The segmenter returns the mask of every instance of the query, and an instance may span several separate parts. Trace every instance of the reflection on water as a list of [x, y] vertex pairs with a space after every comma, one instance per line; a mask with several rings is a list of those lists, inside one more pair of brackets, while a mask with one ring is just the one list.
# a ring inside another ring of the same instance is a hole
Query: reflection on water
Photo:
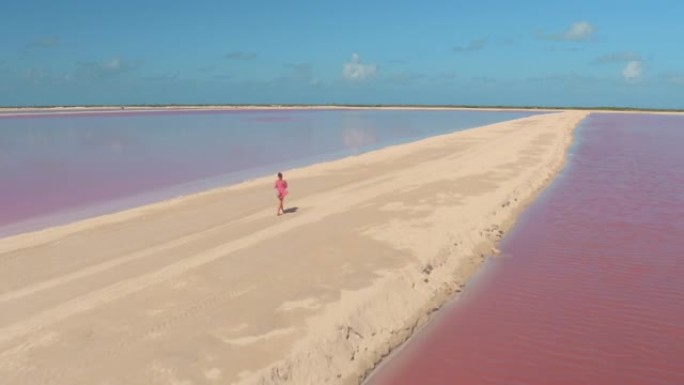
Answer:
[[364, 119], [364, 115], [359, 113], [351, 113], [343, 115], [342, 124], [342, 142], [345, 147], [346, 148], [354, 152], [359, 149], [375, 144], [379, 140], [376, 137], [373, 122], [366, 119]]
[[[330, 159], [424, 137], [531, 115], [527, 112], [346, 110], [263, 110], [177, 111], [107, 112], [51, 115], [47, 113], [0, 116], [0, 198], [0, 236], [15, 232], [120, 208], [239, 181], [245, 178], [277, 172], [285, 168]], [[60, 213], [60, 218], [41, 221], [25, 221]], [[72, 214], [76, 209], [99, 207], [86, 214]], [[113, 207], [111, 202], [127, 198], [125, 203]]]
[[684, 116], [614, 115], [592, 114], [578, 130], [579, 140], [573, 147], [568, 165], [559, 178], [523, 216], [502, 244], [503, 257], [491, 259], [465, 293], [465, 301], [456, 301], [420, 336], [370, 382], [375, 385], [426, 384], [635, 384], [684, 384], [684, 211], [684, 178], [681, 169], [684, 164]]
[[371, 145], [375, 144], [377, 140], [372, 130], [361, 128], [344, 128], [342, 134], [342, 141], [345, 147], [345, 148], [352, 149], [362, 148]]

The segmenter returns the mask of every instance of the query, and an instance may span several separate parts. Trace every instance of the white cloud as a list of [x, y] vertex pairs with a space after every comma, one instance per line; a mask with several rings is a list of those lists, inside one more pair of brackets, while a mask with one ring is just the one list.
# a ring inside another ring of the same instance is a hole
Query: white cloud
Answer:
[[132, 71], [137, 68], [137, 64], [123, 61], [119, 58], [114, 58], [110, 60], [102, 62], [81, 62], [77, 63], [74, 73], [74, 78], [85, 79], [100, 79], [118, 76], [124, 73]]
[[589, 38], [594, 32], [596, 28], [587, 22], [582, 21], [574, 23], [570, 26], [568, 30], [563, 33], [563, 37], [568, 40], [583, 40]]
[[593, 25], [585, 21], [580, 21], [572, 24], [564, 31], [560, 33], [552, 34], [547, 34], [542, 32], [538, 34], [539, 37], [550, 40], [563, 41], [584, 41], [590, 39], [593, 35], [596, 29]]
[[45, 37], [40, 39], [39, 39], [29, 43], [28, 48], [49, 48], [59, 46], [60, 42], [58, 38], [56, 37]]
[[311, 63], [298, 63], [294, 64], [285, 64], [283, 75], [277, 80], [281, 81], [292, 82], [300, 84], [315, 86], [319, 86], [322, 84], [321, 80], [315, 77], [313, 66]]
[[622, 63], [626, 62], [635, 61], [641, 61], [641, 56], [639, 53], [630, 51], [624, 52], [616, 52], [604, 55], [597, 58], [592, 61], [592, 64]]
[[680, 86], [684, 86], [684, 72], [681, 72], [672, 71], [664, 73], [661, 75], [662, 79], [666, 82], [671, 84]]
[[402, 73], [397, 73], [386, 77], [386, 78], [382, 80], [390, 84], [399, 85], [407, 85], [412, 84], [425, 78], [425, 75], [419, 73], [409, 72], [400, 72]]
[[49, 76], [48, 73], [44, 70], [36, 68], [27, 68], [24, 72], [23, 77], [30, 82], [34, 84], [40, 84], [50, 77]]
[[443, 72], [437, 76], [441, 80], [449, 81], [458, 78], [460, 74], [458, 72], [454, 71], [445, 71], [447, 72]]
[[251, 52], [239, 51], [235, 51], [227, 54], [225, 56], [226, 59], [240, 61], [247, 61], [252, 60], [256, 58], [256, 53]]
[[629, 61], [626, 65], [622, 72], [623, 77], [626, 82], [631, 83], [638, 81], [642, 75], [643, 69], [641, 61], [635, 61]]
[[220, 80], [231, 80], [233, 79], [233, 75], [229, 74], [215, 74], [211, 76], [211, 79]]
[[454, 46], [451, 48], [455, 52], [469, 52], [476, 51], [480, 50], [486, 46], [488, 42], [488, 38], [481, 38], [473, 40], [467, 44]]
[[107, 71], [117, 71], [121, 69], [122, 67], [122, 63], [120, 59], [119, 58], [115, 58], [103, 63], [102, 68]]
[[179, 79], [179, 72], [177, 72], [173, 74], [162, 74], [144, 77], [143, 79], [151, 81], [157, 81], [161, 82], [168, 81], [175, 81]]
[[344, 64], [342, 74], [344, 79], [355, 82], [361, 82], [365, 80], [374, 76], [376, 72], [376, 65], [372, 64], [365, 64], [361, 63], [361, 57], [356, 53], [354, 53], [350, 62]]
[[138, 64], [124, 61], [119, 58], [113, 58], [113, 59], [101, 62], [76, 62], [72, 71], [55, 72], [48, 69], [37, 67], [30, 67], [25, 69], [22, 74], [23, 79], [32, 84], [39, 85], [47, 85], [64, 84], [72, 82], [97, 80], [113, 78], [134, 70], [138, 67]]
[[72, 77], [68, 74], [64, 73], [56, 74], [48, 70], [34, 67], [31, 67], [24, 70], [23, 74], [23, 78], [30, 83], [36, 85], [49, 85], [62, 84], [69, 81]]

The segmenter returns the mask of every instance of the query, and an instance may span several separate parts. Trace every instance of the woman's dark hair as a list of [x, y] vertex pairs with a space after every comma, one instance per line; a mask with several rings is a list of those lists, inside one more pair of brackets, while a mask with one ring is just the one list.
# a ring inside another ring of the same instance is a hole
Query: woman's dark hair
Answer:
[[277, 175], [279, 179], [280, 177], [282, 180], [282, 173], [279, 172]]

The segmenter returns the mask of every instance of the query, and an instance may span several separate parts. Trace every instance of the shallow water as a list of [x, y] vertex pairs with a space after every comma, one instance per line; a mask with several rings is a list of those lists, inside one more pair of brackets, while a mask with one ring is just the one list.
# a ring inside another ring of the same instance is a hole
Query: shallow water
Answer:
[[238, 182], [258, 176], [270, 175], [289, 167], [300, 166], [435, 135], [532, 115], [532, 112], [503, 112], [424, 110], [217, 110], [211, 111], [167, 110], [163, 111], [125, 111], [64, 113], [23, 113], [0, 116], [0, 236], [41, 227]]
[[489, 260], [458, 301], [448, 305], [432, 323], [368, 382], [374, 385], [433, 384], [559, 384], [684, 385], [684, 171], [684, 116], [657, 115], [593, 114], [577, 129], [578, 139], [571, 149], [569, 162], [556, 180], [522, 216], [500, 247], [502, 255]]

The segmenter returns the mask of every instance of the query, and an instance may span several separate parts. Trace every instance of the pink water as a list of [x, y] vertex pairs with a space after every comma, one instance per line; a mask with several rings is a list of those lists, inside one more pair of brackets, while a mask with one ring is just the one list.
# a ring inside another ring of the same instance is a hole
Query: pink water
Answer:
[[274, 174], [289, 167], [300, 166], [439, 134], [532, 115], [528, 112], [443, 111], [431, 110], [192, 110], [122, 111], [111, 111], [20, 113], [0, 114], [0, 236], [26, 231], [237, 182], [254, 177]]
[[501, 246], [502, 256], [490, 258], [459, 301], [447, 306], [435, 320], [369, 381], [372, 385], [434, 384], [561, 385], [595, 384], [606, 385], [684, 385], [684, 170], [684, 116], [611, 115], [593, 114], [581, 125], [567, 165], [559, 177], [525, 213]]

